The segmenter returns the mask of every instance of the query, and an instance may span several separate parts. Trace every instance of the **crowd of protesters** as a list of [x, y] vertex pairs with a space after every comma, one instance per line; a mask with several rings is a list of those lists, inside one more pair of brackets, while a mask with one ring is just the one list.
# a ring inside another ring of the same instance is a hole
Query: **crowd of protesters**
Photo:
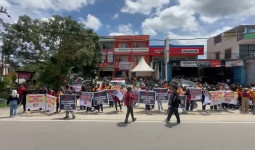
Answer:
[[[203, 84], [197, 82], [197, 87], [201, 88], [202, 98], [202, 103], [204, 103], [206, 95], [210, 95], [209, 91], [219, 91], [223, 90], [228, 91], [233, 91], [238, 93], [238, 102], [236, 105], [232, 104], [223, 104], [211, 106], [210, 107], [211, 110], [218, 110], [219, 108], [224, 109], [240, 109], [241, 112], [249, 112], [249, 110], [253, 110], [255, 113], [255, 89], [253, 86], [249, 90], [248, 88], [244, 88], [240, 85], [233, 84], [219, 83], [218, 85], [212, 86], [207, 85], [207, 83]], [[133, 114], [133, 108], [130, 107], [132, 102], [132, 106], [138, 102], [134, 100], [130, 100], [134, 97], [132, 91], [137, 90], [145, 90], [150, 91], [158, 87], [153, 87], [147, 86], [143, 83], [138, 86], [134, 84], [132, 88], [128, 88], [128, 89], [117, 84], [114, 86], [110, 86], [106, 83], [102, 83], [101, 86], [99, 83], [96, 87], [88, 88], [83, 85], [81, 88], [80, 92], [95, 92], [107, 90], [115, 90], [113, 94], [113, 101], [109, 103], [110, 108], [115, 106], [116, 111], [122, 111], [123, 101], [127, 108], [127, 114], [125, 122], [127, 122], [129, 114], [131, 114], [132, 120], [135, 121], [136, 119]], [[186, 103], [186, 111], [193, 111], [195, 106], [196, 101], [191, 100], [191, 94], [189, 88], [183, 86], [165, 82], [163, 83], [161, 88], [165, 88], [169, 89], [169, 93], [173, 94], [175, 98], [169, 98], [168, 111], [169, 114], [166, 121], [170, 120], [172, 114], [175, 114], [177, 118], [177, 122], [180, 122], [180, 119], [176, 109], [180, 105], [176, 106], [179, 101], [178, 97], [183, 95], [187, 96]], [[17, 117], [17, 113], [18, 105], [21, 104], [23, 105], [23, 112], [26, 112], [26, 95], [31, 93], [26, 86], [21, 86], [17, 91], [13, 90], [9, 98], [8, 99], [7, 104], [10, 105], [10, 117]], [[76, 98], [79, 99], [80, 93], [75, 92], [74, 88], [69, 85], [65, 85], [64, 89], [60, 89], [55, 92], [53, 89], [42, 86], [38, 92], [38, 94], [48, 94], [56, 97], [56, 113], [60, 113], [60, 100], [59, 95], [64, 94], [76, 94]], [[92, 107], [80, 106], [80, 110], [84, 110], [87, 112], [103, 112], [103, 104], [99, 104], [95, 106], [92, 100]], [[71, 113], [74, 120], [76, 116], [74, 111], [66, 111], [66, 115], [65, 118], [69, 118], [69, 113]], [[145, 105], [145, 110], [150, 111], [154, 109], [155, 105]], [[158, 106], [158, 110], [163, 111], [162, 101], [157, 101]], [[202, 110], [206, 110], [206, 105], [202, 105]]]

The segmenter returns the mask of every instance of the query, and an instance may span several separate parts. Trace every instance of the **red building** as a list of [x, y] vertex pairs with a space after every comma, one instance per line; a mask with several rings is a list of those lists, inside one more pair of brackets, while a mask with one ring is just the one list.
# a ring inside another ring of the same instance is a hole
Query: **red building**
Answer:
[[134, 68], [141, 58], [143, 56], [145, 60], [149, 65], [150, 61], [150, 55], [149, 51], [150, 37], [149, 35], [133, 35], [131, 36], [115, 36], [114, 39], [114, 72], [113, 76], [116, 77], [120, 77], [131, 78], [131, 70]]

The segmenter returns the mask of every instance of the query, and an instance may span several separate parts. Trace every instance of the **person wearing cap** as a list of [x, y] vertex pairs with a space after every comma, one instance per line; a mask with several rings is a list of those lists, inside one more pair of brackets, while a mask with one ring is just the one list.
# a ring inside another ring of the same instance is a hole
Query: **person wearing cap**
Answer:
[[124, 98], [125, 102], [124, 100], [126, 107], [127, 105], [127, 112], [125, 120], [125, 123], [128, 123], [128, 119], [130, 114], [131, 114], [132, 120], [133, 122], [137, 120], [136, 119], [134, 116], [133, 112], [133, 108], [132, 104], [133, 106], [133, 101], [135, 98], [133, 95], [132, 91], [130, 87], [128, 87], [127, 92], [125, 95], [125, 100]]
[[180, 102], [178, 101], [180, 101], [178, 92], [177, 91], [177, 87], [175, 86], [171, 86], [171, 89], [173, 92], [172, 96], [170, 96], [171, 106], [170, 110], [166, 119], [165, 120], [166, 122], [170, 122], [170, 120], [173, 114], [176, 116], [177, 122], [178, 123], [180, 123], [180, 118], [178, 110], [179, 104]]

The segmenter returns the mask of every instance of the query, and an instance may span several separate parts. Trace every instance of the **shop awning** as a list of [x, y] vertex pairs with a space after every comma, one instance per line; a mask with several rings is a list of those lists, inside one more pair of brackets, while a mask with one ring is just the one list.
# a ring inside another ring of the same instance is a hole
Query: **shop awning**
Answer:
[[138, 64], [136, 66], [132, 71], [133, 72], [154, 72], [154, 71], [145, 61], [143, 57], [142, 57]]

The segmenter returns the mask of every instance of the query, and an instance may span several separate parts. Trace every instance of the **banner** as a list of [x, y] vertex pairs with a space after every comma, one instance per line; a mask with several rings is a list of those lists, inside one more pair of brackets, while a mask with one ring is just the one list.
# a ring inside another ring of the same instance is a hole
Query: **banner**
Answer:
[[185, 109], [186, 111], [186, 104], [187, 96], [186, 95], [184, 96], [179, 96], [179, 100], [181, 101], [180, 107], [181, 109]]
[[74, 94], [63, 94], [65, 95], [60, 95], [60, 110], [63, 110], [72, 111], [76, 110], [76, 95]]
[[117, 90], [107, 90], [108, 96], [109, 101], [114, 101], [114, 92]]
[[240, 66], [244, 66], [244, 64], [243, 60], [237, 60], [235, 61], [226, 61], [225, 64], [226, 67], [233, 67]]
[[26, 98], [26, 107], [27, 111], [28, 109], [32, 110], [45, 109], [45, 95], [43, 94], [28, 94]]
[[224, 97], [222, 101], [222, 103], [235, 104], [236, 105], [237, 104], [238, 94], [237, 92], [229, 91], [225, 91], [224, 93]]
[[91, 92], [81, 92], [80, 101], [80, 106], [92, 107], [92, 105], [93, 93]]
[[209, 92], [211, 96], [211, 101], [210, 105], [216, 105], [221, 104], [224, 98], [224, 91], [211, 91]]
[[139, 103], [143, 103], [147, 105], [155, 105], [156, 93], [157, 92], [151, 91], [140, 91], [139, 99]]
[[46, 108], [45, 106], [46, 110], [47, 110], [51, 112], [54, 112], [56, 107], [56, 97], [51, 95], [48, 95], [47, 93], [46, 98]]
[[181, 61], [181, 67], [198, 67], [198, 61]]
[[202, 92], [200, 88], [188, 88], [190, 91], [191, 96], [191, 100], [201, 100], [202, 98]]
[[168, 101], [168, 89], [162, 88], [155, 88], [152, 90], [156, 92], [156, 100], [159, 101]]
[[95, 91], [93, 100], [94, 102], [94, 106], [96, 106], [104, 103], [107, 104], [108, 104], [109, 99], [108, 101], [108, 95], [106, 91], [102, 91], [100, 92], [96, 92]]

